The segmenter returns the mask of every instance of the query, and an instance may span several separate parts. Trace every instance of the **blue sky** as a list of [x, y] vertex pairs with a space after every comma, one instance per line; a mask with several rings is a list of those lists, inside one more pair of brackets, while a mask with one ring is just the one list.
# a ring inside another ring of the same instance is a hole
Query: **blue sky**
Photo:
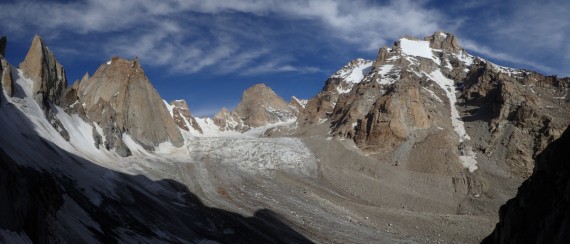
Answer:
[[455, 33], [459, 38], [462, 46], [472, 53], [506, 66], [536, 70], [547, 75], [570, 76], [570, 16], [570, 1], [488, 0], [445, 1], [413, 0], [376, 1], [294, 0], [287, 1], [229, 0], [84, 0], [80, 1], [62, 0], [3, 0], [0, 4], [0, 33], [8, 35], [7, 59], [15, 66], [23, 60], [34, 34], [41, 35], [66, 69], [70, 82], [80, 78], [85, 72], [94, 73], [98, 66], [114, 56], [129, 58], [138, 57], [148, 77], [165, 100], [186, 99], [195, 115], [211, 115], [224, 106], [232, 109], [238, 102], [244, 89], [256, 83], [266, 83], [287, 100], [293, 95], [302, 98], [311, 98], [322, 88], [327, 77], [354, 58], [374, 59], [379, 48], [384, 45], [390, 46], [399, 36], [408, 35], [423, 37], [439, 30]]

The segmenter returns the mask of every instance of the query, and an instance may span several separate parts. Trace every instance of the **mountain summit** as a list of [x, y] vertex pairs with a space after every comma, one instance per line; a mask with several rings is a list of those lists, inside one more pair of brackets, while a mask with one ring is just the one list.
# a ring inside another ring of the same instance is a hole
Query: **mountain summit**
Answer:
[[80, 106], [84, 112], [87, 120], [96, 123], [101, 129], [103, 134], [98, 136], [104, 137], [105, 148], [110, 149], [115, 148], [123, 157], [131, 154], [124, 142], [124, 134], [126, 133], [145, 148], [151, 149], [163, 142], [169, 142], [176, 146], [182, 146], [183, 138], [177, 126], [166, 107], [163, 101], [146, 76], [138, 60], [130, 60], [114, 57], [106, 63], [102, 64], [92, 76], [85, 80], [78, 81], [75, 101], [69, 101], [70, 106]]

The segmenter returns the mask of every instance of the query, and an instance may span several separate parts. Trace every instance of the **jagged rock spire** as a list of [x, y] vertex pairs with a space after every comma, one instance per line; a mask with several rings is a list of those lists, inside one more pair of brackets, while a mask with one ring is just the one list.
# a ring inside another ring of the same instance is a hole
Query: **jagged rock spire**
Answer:
[[42, 106], [45, 106], [46, 100], [48, 100], [55, 104], [59, 104], [59, 101], [63, 94], [67, 86], [67, 81], [65, 71], [63, 67], [56, 59], [54, 54], [49, 49], [39, 35], [35, 35], [30, 48], [24, 60], [20, 65], [20, 68], [26, 77], [33, 80], [33, 85], [32, 90], [34, 95], [34, 99]]
[[161, 97], [152, 85], [137, 60], [129, 60], [116, 57], [101, 65], [90, 79], [85, 77], [80, 83], [78, 89], [79, 104], [83, 105], [87, 119], [98, 124], [102, 129], [106, 140], [104, 146], [108, 149], [114, 149], [122, 156], [131, 155], [123, 140], [125, 133], [131, 136], [133, 140], [150, 150], [159, 144], [167, 141], [176, 146], [182, 146], [183, 138]]

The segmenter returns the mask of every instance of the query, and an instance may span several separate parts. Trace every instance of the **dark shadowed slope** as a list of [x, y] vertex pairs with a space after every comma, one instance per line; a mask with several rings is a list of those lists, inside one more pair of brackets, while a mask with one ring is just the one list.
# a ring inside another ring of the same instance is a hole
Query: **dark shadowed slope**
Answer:
[[482, 243], [570, 243], [570, 128], [564, 132], [561, 138], [553, 142], [538, 156], [533, 174], [520, 187], [516, 196], [500, 208], [500, 221], [491, 235], [485, 239]]
[[185, 186], [173, 180], [165, 180], [153, 181], [145, 176], [125, 174], [102, 167], [62, 149], [38, 135], [33, 125], [24, 114], [1, 97], [2, 108], [0, 112], [0, 183], [0, 243], [17, 243], [21, 242], [46, 243], [60, 242], [79, 243], [123, 243], [127, 242], [178, 243], [198, 242], [210, 240], [226, 243], [307, 243], [312, 242], [286, 225], [277, 214], [268, 210], [259, 210], [251, 218], [223, 210], [207, 207]]

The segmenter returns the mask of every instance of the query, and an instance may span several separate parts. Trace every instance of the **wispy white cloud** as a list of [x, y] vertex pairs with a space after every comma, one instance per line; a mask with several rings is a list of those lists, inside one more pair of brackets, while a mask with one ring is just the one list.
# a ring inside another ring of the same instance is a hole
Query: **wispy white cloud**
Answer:
[[[255, 63], [246, 73], [250, 74], [274, 72], [316, 72], [317, 68], [299, 68], [292, 63], [286, 64], [279, 63], [274, 60], [266, 60], [260, 55], [270, 55], [287, 45], [288, 39], [275, 40], [278, 30], [265, 29], [266, 33], [259, 33], [262, 23], [243, 23], [239, 20], [225, 17], [234, 13], [243, 13], [261, 17], [268, 16], [277, 16], [295, 21], [311, 21], [318, 29], [308, 30], [320, 38], [335, 39], [353, 45], [357, 49], [374, 50], [397, 37], [405, 34], [420, 35], [426, 34], [438, 29], [442, 18], [437, 11], [427, 9], [422, 2], [409, 0], [393, 1], [380, 5], [362, 0], [348, 2], [335, 0], [301, 0], [285, 1], [238, 0], [216, 1], [186, 0], [131, 0], [109, 1], [90, 0], [66, 3], [42, 2], [24, 0], [9, 4], [0, 4], [0, 25], [15, 33], [31, 29], [52, 35], [71, 33], [86, 35], [113, 35], [112, 38], [99, 37], [92, 41], [101, 43], [88, 43], [82, 46], [102, 49], [106, 55], [137, 56], [144, 62], [153, 65], [169, 66], [170, 72], [185, 73], [197, 72], [216, 66], [223, 73], [229, 73]], [[202, 23], [191, 16], [197, 14], [207, 15], [207, 23]]]
[[494, 50], [487, 46], [479, 44], [473, 41], [469, 40], [464, 40], [460, 42], [465, 49], [471, 50], [486, 57], [497, 60], [502, 61], [508, 62], [521, 65], [531, 66], [540, 70], [548, 72], [555, 72], [555, 70], [548, 66], [522, 58], [514, 56], [510, 54], [501, 52]]
[[[54, 39], [68, 37], [69, 33], [96, 37], [88, 43], [77, 44], [78, 47], [101, 51], [103, 55], [139, 56], [144, 63], [166, 67], [173, 73], [192, 73], [214, 68], [221, 73], [241, 72], [249, 68], [249, 74], [262, 73], [261, 68], [267, 68], [267, 72], [309, 72], [308, 68], [302, 69], [295, 57], [287, 63], [272, 60], [282, 54], [284, 48], [291, 53], [306, 45], [316, 45], [307, 42], [291, 44], [291, 40], [263, 20], [278, 18], [291, 23], [290, 35], [313, 34], [313, 42], [331, 42], [335, 46], [347, 49], [371, 52], [403, 35], [426, 36], [437, 30], [447, 30], [459, 34], [460, 38], [473, 40], [468, 48], [495, 59], [516, 63], [529, 64], [546, 72], [563, 72], [563, 68], [570, 65], [570, 46], [567, 41], [570, 37], [570, 22], [562, 20], [570, 6], [569, 1], [547, 0], [539, 2], [528, 0], [515, 1], [511, 0], [504, 1], [472, 0], [451, 4], [455, 8], [449, 9], [442, 7], [436, 9], [430, 0], [389, 0], [382, 3], [364, 0], [345, 1], [337, 0], [237, 0], [215, 1], [191, 0], [123, 0], [111, 1], [89, 0], [60, 3], [43, 1], [22, 0], [16, 2], [0, 4], [0, 27], [6, 31], [19, 35], [31, 31], [45, 33]], [[560, 64], [548, 70], [550, 65], [540, 65], [551, 61], [556, 59]], [[466, 18], [462, 13], [470, 14]]]
[[254, 75], [270, 73], [292, 72], [303, 73], [316, 73], [323, 72], [323, 70], [317, 67], [310, 66], [304, 67], [300, 67], [282, 63], [274, 61], [269, 62], [265, 63], [252, 67], [248, 68], [241, 73], [243, 75]]

